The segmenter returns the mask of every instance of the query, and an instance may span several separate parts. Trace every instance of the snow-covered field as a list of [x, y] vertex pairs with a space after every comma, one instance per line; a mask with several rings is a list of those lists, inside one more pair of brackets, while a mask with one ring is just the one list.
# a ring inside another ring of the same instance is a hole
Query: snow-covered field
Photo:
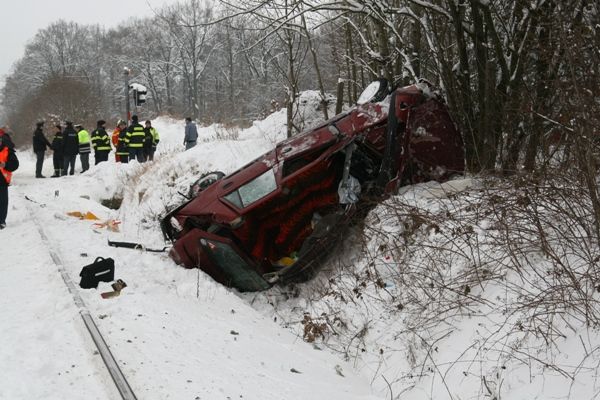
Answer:
[[[102, 299], [99, 293], [112, 290], [108, 283], [101, 283], [98, 289], [78, 290], [139, 399], [374, 399], [368, 380], [353, 372], [352, 367], [331, 353], [315, 348], [253, 309], [241, 298], [197, 271], [179, 268], [165, 255], [109, 247], [106, 239], [139, 241], [162, 247], [157, 221], [149, 219], [161, 210], [161, 201], [177, 201], [177, 195], [165, 192], [161, 185], [170, 176], [179, 176], [182, 181], [194, 178], [186, 171], [191, 168], [231, 170], [242, 165], [272, 145], [268, 136], [262, 137], [259, 124], [243, 141], [212, 141], [206, 131], [200, 130], [202, 141], [194, 150], [182, 153], [182, 126], [175, 122], [158, 120], [155, 124], [162, 137], [155, 163], [119, 165], [113, 161], [94, 167], [88, 172], [58, 179], [35, 179], [33, 154], [18, 152], [21, 164], [10, 190], [8, 227], [0, 233], [2, 253], [0, 356], [0, 399], [106, 399], [119, 397], [86, 331], [78, 311], [49, 253], [50, 248], [56, 252], [73, 280], [78, 282], [81, 268], [99, 256], [114, 258], [116, 266], [115, 278], [123, 279], [128, 285], [118, 298]], [[115, 219], [122, 221], [119, 234], [92, 226], [94, 222], [67, 216], [70, 211], [92, 212], [102, 220]], [[116, 194], [124, 194], [125, 200], [119, 212], [102, 206], [99, 202]], [[44, 164], [44, 175], [51, 175], [51, 159]], [[48, 242], [42, 241], [38, 226], [48, 238]], [[25, 195], [39, 204], [27, 201]]]
[[[506, 303], [519, 297], [494, 281], [472, 280], [463, 251], [473, 242], [464, 240], [465, 247], [420, 253], [416, 243], [405, 246], [415, 254], [409, 255], [388, 238], [406, 231], [422, 232], [418, 239], [445, 247], [445, 222], [428, 226], [417, 212], [406, 217], [413, 225], [398, 220], [398, 205], [434, 215], [445, 204], [449, 223], [458, 218], [482, 186], [477, 180], [456, 180], [444, 185], [424, 184], [407, 188], [370, 214], [363, 230], [356, 229], [315, 280], [292, 288], [275, 287], [262, 293], [240, 294], [219, 285], [201, 271], [179, 268], [164, 254], [108, 247], [107, 240], [142, 242], [149, 247], [162, 248], [164, 244], [157, 220], [167, 207], [183, 200], [177, 191], [184, 191], [202, 173], [218, 169], [228, 174], [263, 153], [285, 136], [285, 109], [243, 131], [216, 126], [200, 129], [200, 142], [194, 149], [183, 153], [183, 122], [160, 118], [154, 122], [162, 138], [154, 163], [120, 165], [111, 160], [84, 173], [57, 179], [34, 179], [34, 155], [28, 151], [18, 152], [21, 163], [11, 188], [7, 230], [0, 231], [2, 268], [0, 312], [2, 323], [0, 330], [0, 399], [111, 399], [119, 396], [84, 326], [78, 310], [58, 270], [62, 268], [78, 283], [81, 268], [99, 256], [115, 259], [116, 277], [128, 285], [117, 298], [102, 299], [99, 293], [111, 290], [109, 283], [101, 283], [98, 289], [78, 290], [138, 399], [261, 399], [591, 399], [599, 397], [600, 340], [597, 329], [566, 315], [557, 315], [565, 335], [550, 335], [551, 347], [532, 332], [523, 312], [505, 316]], [[490, 260], [491, 223], [484, 220], [467, 232], [480, 242], [480, 258], [490, 271], [496, 272]], [[92, 212], [102, 220], [120, 220], [119, 233], [67, 215], [70, 211]], [[457, 309], [439, 310], [449, 292], [440, 289], [446, 280], [463, 274], [464, 284], [451, 290]], [[311, 343], [303, 341], [307, 316], [324, 334]], [[100, 201], [117, 197], [124, 200], [118, 211], [103, 206]], [[518, 323], [527, 327], [525, 334], [512, 334]], [[51, 158], [44, 164], [44, 175], [52, 175]], [[412, 286], [401, 286], [403, 277], [413, 279]], [[63, 265], [56, 265], [49, 253], [57, 254]], [[458, 225], [447, 228], [460, 237]], [[465, 203], [449, 203], [462, 195]], [[415, 286], [422, 279], [432, 285]], [[441, 260], [435, 254], [444, 254], [450, 258]]]

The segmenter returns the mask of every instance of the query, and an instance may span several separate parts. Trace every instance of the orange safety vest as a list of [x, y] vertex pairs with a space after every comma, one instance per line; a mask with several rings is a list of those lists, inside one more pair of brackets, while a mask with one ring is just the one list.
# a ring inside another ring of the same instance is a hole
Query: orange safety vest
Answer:
[[[9, 148], [5, 146], [1, 151], [0, 149], [0, 162], [6, 163], [8, 160], [9, 152]], [[12, 173], [4, 168], [0, 168], [0, 172], [3, 176], [8, 184], [10, 184]]]

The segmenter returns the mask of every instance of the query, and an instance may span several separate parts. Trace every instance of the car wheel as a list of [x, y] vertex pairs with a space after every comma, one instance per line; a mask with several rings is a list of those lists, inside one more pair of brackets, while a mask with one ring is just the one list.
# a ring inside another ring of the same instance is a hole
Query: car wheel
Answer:
[[204, 174], [195, 182], [190, 187], [189, 194], [189, 198], [193, 198], [197, 196], [200, 192], [204, 190], [209, 186], [221, 179], [226, 175], [220, 171], [212, 171]]
[[357, 104], [362, 105], [371, 102], [377, 102], [381, 101], [386, 98], [389, 93], [389, 82], [384, 78], [380, 78], [370, 83], [363, 91], [357, 100]]

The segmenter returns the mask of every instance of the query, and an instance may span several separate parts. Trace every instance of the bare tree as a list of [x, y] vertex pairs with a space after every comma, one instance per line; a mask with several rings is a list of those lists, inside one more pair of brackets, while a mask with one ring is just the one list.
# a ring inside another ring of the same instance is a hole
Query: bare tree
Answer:
[[[569, 105], [576, 97], [596, 103], [584, 91], [563, 97], [568, 80], [573, 87], [589, 87], [594, 84], [581, 73], [568, 74], [569, 68], [591, 67], [594, 53], [583, 49], [573, 65], [568, 64], [571, 44], [560, 38], [572, 36], [572, 32], [585, 32], [587, 41], [598, 46], [597, 5], [589, 0], [562, 2], [551, 0], [489, 0], [365, 0], [360, 2], [349, 0], [250, 0], [243, 3], [220, 0], [217, 4], [191, 0], [159, 10], [156, 17], [130, 20], [114, 29], [108, 30], [59, 21], [39, 31], [26, 50], [24, 58], [17, 62], [2, 91], [2, 101], [7, 115], [18, 109], [53, 77], [83, 80], [102, 100], [94, 112], [116, 116], [124, 106], [122, 67], [132, 68], [134, 78], [149, 87], [151, 94], [144, 110], [155, 114], [164, 113], [199, 116], [207, 120], [255, 119], [269, 111], [273, 100], [287, 107], [289, 136], [300, 130], [295, 105], [299, 91], [318, 87], [322, 101], [343, 82], [347, 89], [344, 97], [348, 103], [354, 103], [360, 89], [375, 77], [385, 76], [395, 84], [407, 84], [426, 78], [440, 87], [464, 136], [469, 169], [473, 171], [500, 169], [504, 172], [535, 171], [549, 164], [558, 153], [551, 144], [557, 134], [565, 150], [562, 155], [577, 153], [570, 122], [577, 109]], [[324, 118], [330, 117], [322, 106]], [[558, 27], [567, 34], [558, 35]]]
[[217, 45], [212, 39], [212, 26], [204, 24], [212, 18], [212, 8], [210, 3], [197, 0], [188, 0], [187, 2], [168, 8], [162, 15], [163, 20], [168, 24], [170, 34], [176, 44], [179, 51], [180, 66], [185, 83], [185, 87], [187, 95], [187, 111], [196, 118], [204, 108], [201, 97], [202, 79], [211, 56]]

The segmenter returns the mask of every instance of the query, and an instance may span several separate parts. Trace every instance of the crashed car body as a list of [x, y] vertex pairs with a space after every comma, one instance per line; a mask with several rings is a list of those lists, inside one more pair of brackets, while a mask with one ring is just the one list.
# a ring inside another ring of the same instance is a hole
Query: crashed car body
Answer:
[[403, 184], [433, 180], [443, 181], [455, 174], [464, 172], [464, 153], [462, 139], [440, 98], [432, 94], [426, 83], [389, 90], [386, 80], [381, 79], [368, 86], [356, 107], [327, 121], [319, 126], [280, 142], [274, 149], [227, 176], [217, 175], [190, 199], [166, 215], [160, 222], [164, 235], [174, 243], [169, 255], [178, 263], [190, 268], [198, 267], [218, 281], [241, 291], [265, 290], [275, 282], [301, 281], [310, 278], [338, 242], [350, 220], [365, 216], [367, 211]]

